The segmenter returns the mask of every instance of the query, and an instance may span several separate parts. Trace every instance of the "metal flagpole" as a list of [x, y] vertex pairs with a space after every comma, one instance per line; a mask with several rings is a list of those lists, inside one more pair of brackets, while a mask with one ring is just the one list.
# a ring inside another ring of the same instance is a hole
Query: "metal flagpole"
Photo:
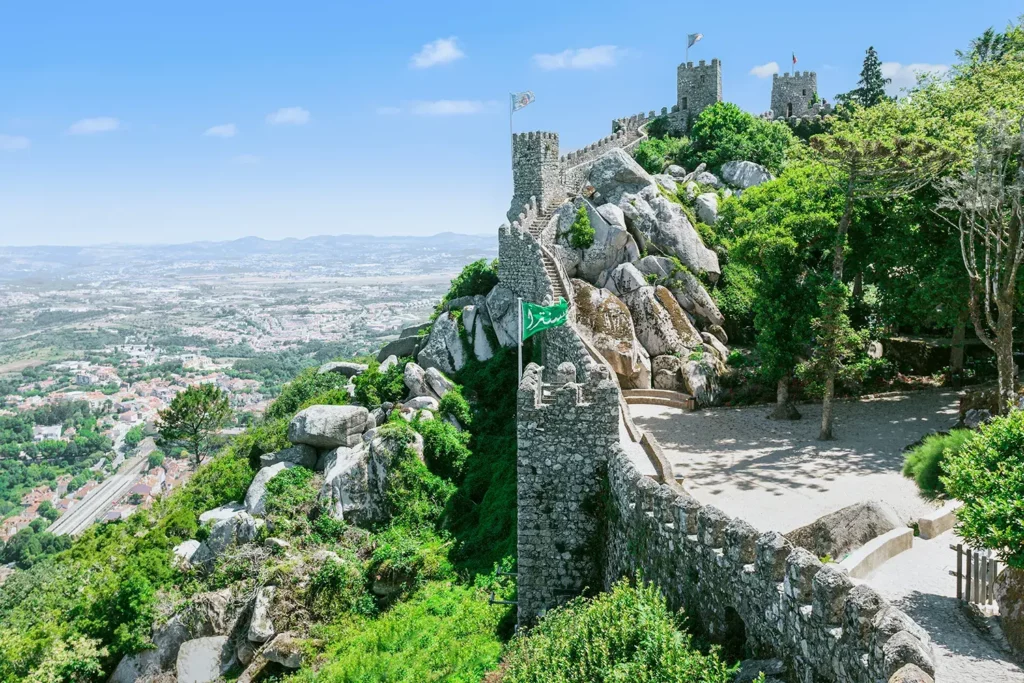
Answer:
[[510, 123], [510, 157], [513, 174], [513, 183], [514, 181], [514, 171], [515, 165], [514, 161], [513, 124], [513, 118], [515, 99], [515, 94], [510, 93], [509, 121]]
[[522, 351], [523, 320], [522, 319], [522, 297], [517, 297], [518, 313], [517, 317], [518, 323], [518, 373], [519, 381], [521, 382], [523, 372]]

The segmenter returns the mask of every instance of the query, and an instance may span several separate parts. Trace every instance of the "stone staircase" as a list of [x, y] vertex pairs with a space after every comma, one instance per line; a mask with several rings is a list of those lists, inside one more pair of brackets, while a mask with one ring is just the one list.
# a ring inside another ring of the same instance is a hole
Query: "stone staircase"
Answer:
[[676, 391], [656, 389], [634, 389], [621, 391], [627, 404], [634, 405], [657, 405], [691, 411], [695, 410], [695, 402], [692, 396]]
[[[562, 285], [558, 273], [557, 266], [549, 256], [545, 253], [543, 262], [544, 268], [552, 285], [552, 291], [554, 302], [557, 303], [560, 297], [570, 301], [569, 294]], [[554, 212], [551, 208], [540, 211], [527, 228], [529, 233], [540, 243], [542, 232], [549, 222]]]

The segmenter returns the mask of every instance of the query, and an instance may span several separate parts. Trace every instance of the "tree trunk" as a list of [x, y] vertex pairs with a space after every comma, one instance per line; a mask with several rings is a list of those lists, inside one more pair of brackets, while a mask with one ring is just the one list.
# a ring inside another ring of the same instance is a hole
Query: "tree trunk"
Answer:
[[787, 375], [779, 379], [777, 385], [777, 399], [775, 408], [769, 416], [771, 419], [784, 420], [793, 420], [800, 419], [801, 415], [790, 399], [789, 388], [790, 377], [787, 372]]
[[966, 326], [968, 319], [968, 311], [965, 309], [960, 312], [952, 334], [950, 361], [950, 377], [952, 385], [954, 389], [960, 389], [962, 384], [965, 352], [964, 348], [966, 333]]
[[822, 417], [821, 430], [819, 434], [819, 440], [831, 440], [834, 438], [832, 429], [833, 423], [833, 412], [834, 402], [833, 402], [835, 382], [835, 374], [834, 370], [830, 370], [825, 382], [824, 398], [822, 409]]
[[995, 341], [995, 348], [997, 359], [999, 397], [998, 413], [1003, 414], [1007, 413], [1010, 407], [1016, 404], [1016, 370], [1013, 358], [1013, 300], [1009, 302], [999, 302], [997, 327]]

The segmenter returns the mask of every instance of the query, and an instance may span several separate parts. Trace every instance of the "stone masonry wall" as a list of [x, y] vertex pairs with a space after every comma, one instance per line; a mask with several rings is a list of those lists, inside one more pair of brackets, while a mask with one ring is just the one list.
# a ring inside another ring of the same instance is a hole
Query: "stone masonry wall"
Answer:
[[568, 196], [573, 196], [579, 193], [581, 189], [593, 163], [602, 155], [611, 149], [617, 147], [630, 151], [635, 145], [639, 143], [643, 136], [638, 126], [630, 128], [620, 128], [610, 135], [581, 149], [573, 151], [561, 158], [561, 184]]
[[749, 656], [780, 658], [786, 663], [790, 682], [811, 683], [822, 681], [873, 683], [886, 680], [904, 664], [913, 663], [933, 675], [934, 665], [927, 634], [914, 622], [865, 584], [855, 585], [835, 564], [824, 565], [809, 552], [794, 547], [778, 532], [760, 533], [742, 519], [730, 519], [724, 512], [641, 475], [617, 445], [608, 459], [610, 507], [605, 585], [610, 586], [618, 577], [642, 570], [644, 579], [659, 585], [673, 608], [684, 606], [687, 614], [716, 641], [745, 640]]
[[512, 135], [514, 195], [508, 215], [509, 222], [514, 221], [522, 206], [534, 197], [542, 211], [553, 204], [560, 204], [566, 197], [561, 185], [561, 165], [559, 157], [559, 139], [557, 133], [545, 132], [528, 132]]
[[542, 380], [543, 368], [532, 363], [526, 368], [518, 393], [517, 439], [518, 561], [518, 617], [520, 625], [530, 624], [546, 610], [582, 593], [585, 589], [600, 590], [603, 570], [600, 560], [603, 543], [603, 525], [597, 511], [606, 477], [606, 459], [618, 438], [618, 389], [613, 380], [605, 378], [584, 387], [573, 382], [564, 384], [545, 397]]
[[810, 104], [817, 90], [817, 84], [816, 73], [805, 71], [792, 74], [774, 74], [773, 79], [771, 101], [771, 110], [776, 118], [802, 117], [815, 114]]
[[692, 61], [680, 64], [677, 70], [677, 106], [680, 117], [688, 119], [695, 118], [706, 108], [722, 100], [722, 81], [721, 62], [717, 59], [713, 59], [709, 65], [703, 59], [695, 66]]
[[534, 237], [516, 221], [512, 226], [499, 226], [498, 237], [499, 258], [498, 263], [498, 275], [500, 283], [509, 289], [518, 297], [522, 297], [525, 301], [545, 305], [553, 304], [551, 281], [545, 270], [540, 246]]

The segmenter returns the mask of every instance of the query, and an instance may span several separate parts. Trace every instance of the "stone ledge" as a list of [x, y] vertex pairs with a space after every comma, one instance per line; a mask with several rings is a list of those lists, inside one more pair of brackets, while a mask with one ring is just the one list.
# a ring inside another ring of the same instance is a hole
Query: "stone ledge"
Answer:
[[839, 565], [851, 578], [862, 579], [889, 559], [907, 550], [911, 549], [914, 537], [912, 528], [907, 527], [895, 529], [885, 534], [876, 537], [841, 561]]
[[955, 512], [963, 504], [959, 501], [951, 501], [941, 508], [928, 515], [919, 518], [918, 522], [920, 538], [925, 539], [932, 539], [954, 527], [956, 520]]

